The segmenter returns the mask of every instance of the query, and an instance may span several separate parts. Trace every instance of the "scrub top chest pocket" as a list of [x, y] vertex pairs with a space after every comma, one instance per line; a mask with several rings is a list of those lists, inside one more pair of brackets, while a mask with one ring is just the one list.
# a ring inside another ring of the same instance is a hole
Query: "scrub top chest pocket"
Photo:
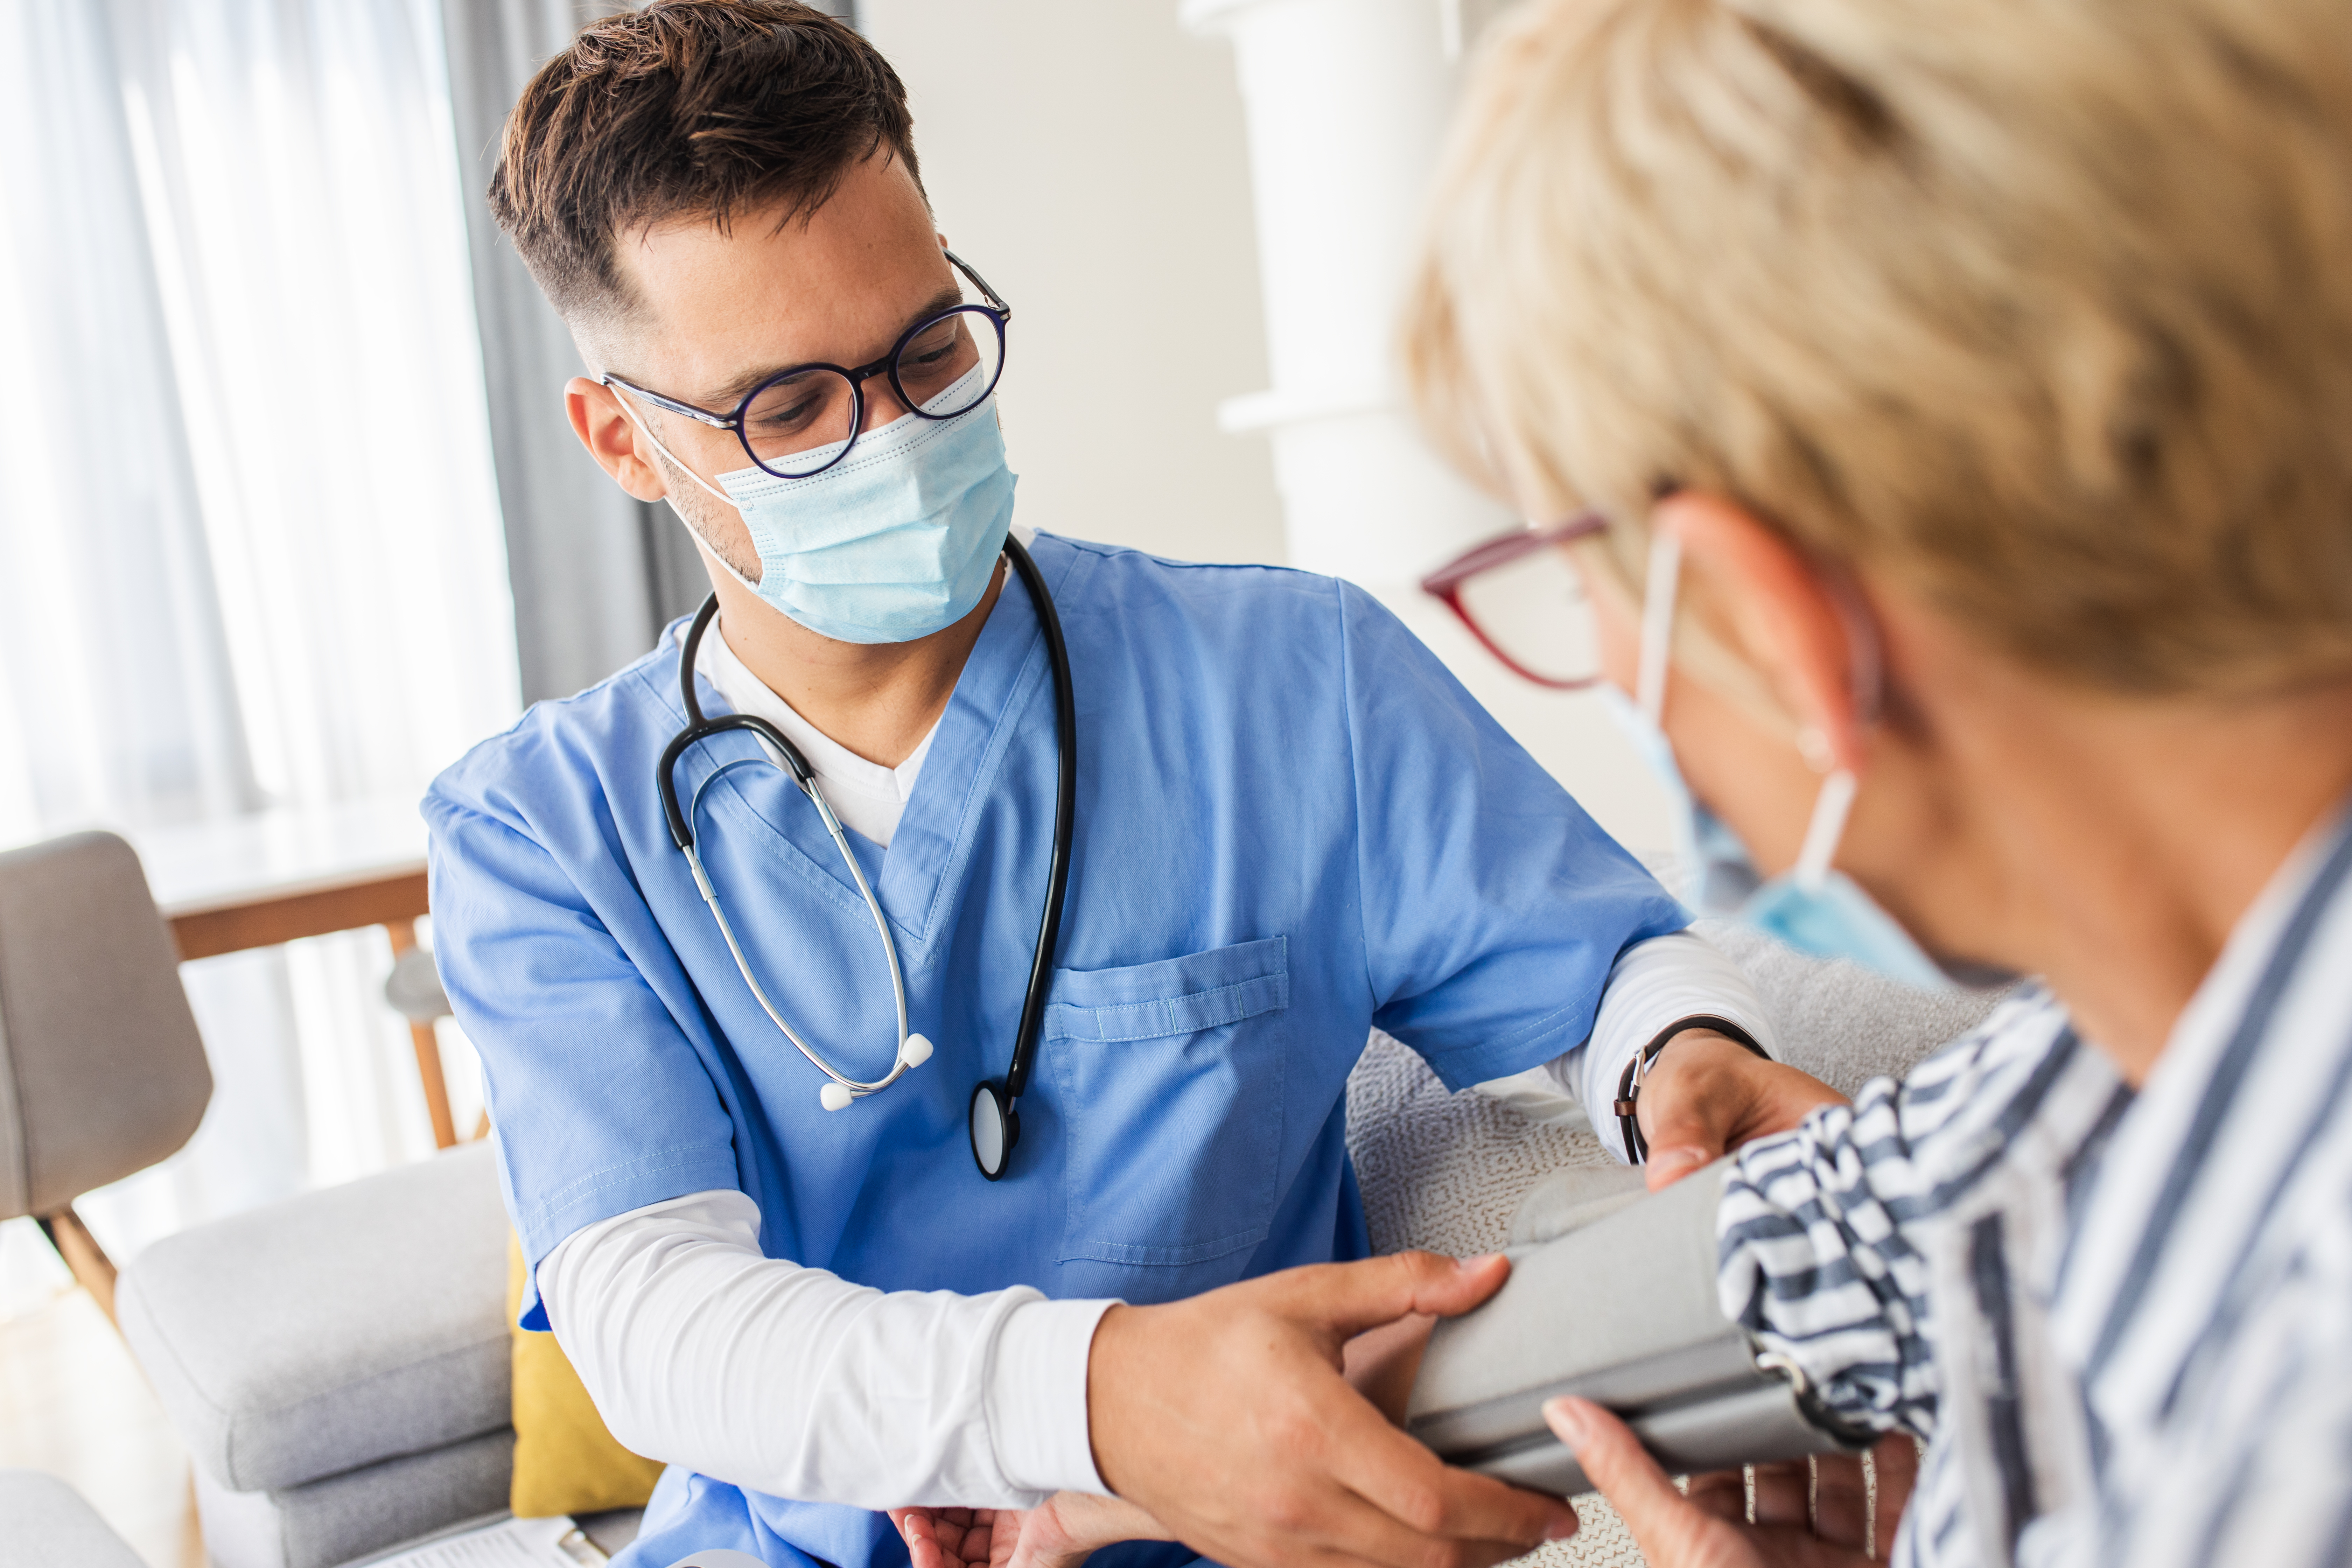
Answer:
[[1286, 939], [1276, 937], [1119, 969], [1057, 972], [1045, 1022], [1044, 1060], [1055, 1076], [1068, 1126], [1066, 1222], [1060, 1257], [1117, 1265], [1181, 1268], [1247, 1252], [1266, 1237], [1277, 1197], [1289, 996]]

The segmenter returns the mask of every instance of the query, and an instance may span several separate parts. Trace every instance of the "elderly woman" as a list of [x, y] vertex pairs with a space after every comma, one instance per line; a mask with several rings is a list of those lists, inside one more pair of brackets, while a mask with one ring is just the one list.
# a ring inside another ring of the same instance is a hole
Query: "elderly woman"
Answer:
[[[1581, 625], [1639, 742], [1690, 815], [1690, 871], [1706, 899], [1800, 942], [1925, 981], [2035, 976], [1986, 1026], [1921, 1067], [1739, 1151], [1718, 1216], [1723, 1302], [1853, 1422], [1930, 1444], [1894, 1554], [1913, 1564], [2352, 1562], [2352, 32], [2333, 0], [1529, 0], [1484, 60], [1444, 175], [1407, 336], [1415, 389], [1438, 437], [1567, 552], [1590, 613], [1481, 626], [1524, 669], [1557, 668]], [[1759, 1469], [1750, 1514], [1737, 1477], [1675, 1489], [1617, 1420], [1567, 1400], [1549, 1414], [1659, 1567], [1858, 1560], [1862, 1518], [1798, 1470]], [[1713, 1158], [1744, 1117], [1695, 1041], [1663, 1049], [1637, 1108], [1656, 1184]], [[1052, 1564], [1150, 1521], [1066, 1495], [1028, 1520], [1018, 1555]]]
[[[1719, 1217], [1724, 1301], [1856, 1420], [1930, 1443], [1895, 1556], [1905, 1563], [2333, 1563], [2352, 1560], [2352, 32], [2336, 0], [1538, 0], [1487, 55], [1444, 180], [1407, 335], [1415, 385], [1433, 430], [1572, 553], [1609, 680], [1697, 824], [1690, 837], [1717, 896], [1770, 928], [1905, 973], [2036, 977], [1977, 1035], [1739, 1154]], [[1852, 1523], [1809, 1522], [1801, 1475], [1759, 1474], [1751, 1525], [1736, 1484], [1677, 1492], [1617, 1420], [1568, 1400], [1547, 1413], [1657, 1564], [1836, 1562], [1859, 1544]], [[1653, 1131], [1654, 1163], [1687, 1168], [1714, 1152]]]

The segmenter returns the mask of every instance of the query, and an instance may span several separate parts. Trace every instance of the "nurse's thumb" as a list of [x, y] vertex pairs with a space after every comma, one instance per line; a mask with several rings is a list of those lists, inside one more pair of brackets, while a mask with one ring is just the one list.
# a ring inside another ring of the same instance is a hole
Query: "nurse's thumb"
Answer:
[[1416, 1310], [1437, 1316], [1451, 1316], [1465, 1312], [1487, 1300], [1508, 1279], [1511, 1268], [1509, 1259], [1500, 1253], [1443, 1260], [1452, 1267], [1439, 1273], [1421, 1294]]
[[1434, 1253], [1417, 1251], [1296, 1271], [1302, 1283], [1313, 1281], [1315, 1315], [1345, 1338], [1412, 1314], [1449, 1316], [1466, 1311], [1490, 1297], [1508, 1277], [1509, 1262], [1498, 1254], [1459, 1260]]

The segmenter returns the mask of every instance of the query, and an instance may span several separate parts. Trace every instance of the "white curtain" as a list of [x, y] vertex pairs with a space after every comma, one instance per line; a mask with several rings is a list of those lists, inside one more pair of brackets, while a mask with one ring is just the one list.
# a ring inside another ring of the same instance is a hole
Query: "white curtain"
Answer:
[[[435, 771], [512, 720], [519, 703], [511, 610], [492, 468], [437, 0], [0, 0], [0, 844], [91, 824], [130, 830], [417, 792]], [[182, 1225], [419, 1155], [430, 1148], [404, 1025], [380, 1000], [389, 954], [380, 932], [362, 932], [184, 966], [217, 1082], [207, 1122], [183, 1155], [84, 1205], [102, 1241], [124, 1254]], [[20, 1226], [0, 1251], [0, 1273], [21, 1279], [30, 1247]], [[450, 1037], [455, 1095], [474, 1097], [461, 1041]]]

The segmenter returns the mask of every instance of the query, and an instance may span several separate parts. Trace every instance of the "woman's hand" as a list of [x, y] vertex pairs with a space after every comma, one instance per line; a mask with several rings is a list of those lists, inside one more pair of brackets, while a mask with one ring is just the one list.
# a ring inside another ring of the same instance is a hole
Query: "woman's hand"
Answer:
[[1676, 1036], [1660, 1051], [1645, 1074], [1634, 1112], [1650, 1150], [1644, 1173], [1651, 1191], [1659, 1191], [1756, 1138], [1794, 1128], [1820, 1104], [1846, 1103], [1846, 1097], [1796, 1068], [1761, 1059], [1734, 1041], [1712, 1030], [1694, 1029]]
[[1825, 1568], [1886, 1560], [1916, 1473], [1916, 1447], [1908, 1435], [1894, 1434], [1873, 1452], [1878, 1493], [1873, 1530], [1858, 1458], [1830, 1457], [1815, 1460], [1816, 1483], [1804, 1463], [1754, 1466], [1756, 1523], [1748, 1523], [1745, 1483], [1739, 1470], [1692, 1478], [1683, 1494], [1622, 1422], [1590, 1401], [1562, 1398], [1545, 1405], [1546, 1421], [1624, 1521], [1652, 1568]]
[[[908, 1507], [886, 1510], [908, 1547], [913, 1568], [991, 1568], [992, 1561], [1004, 1562], [1024, 1515], [1019, 1510], [960, 1508]], [[994, 1551], [995, 1535], [1001, 1528], [1007, 1542], [1004, 1557], [999, 1557]]]
[[914, 1507], [887, 1511], [908, 1545], [913, 1568], [1078, 1568], [1095, 1550], [1121, 1541], [1166, 1539], [1166, 1532], [1148, 1512], [1118, 1499], [1064, 1491], [1029, 1510]]

